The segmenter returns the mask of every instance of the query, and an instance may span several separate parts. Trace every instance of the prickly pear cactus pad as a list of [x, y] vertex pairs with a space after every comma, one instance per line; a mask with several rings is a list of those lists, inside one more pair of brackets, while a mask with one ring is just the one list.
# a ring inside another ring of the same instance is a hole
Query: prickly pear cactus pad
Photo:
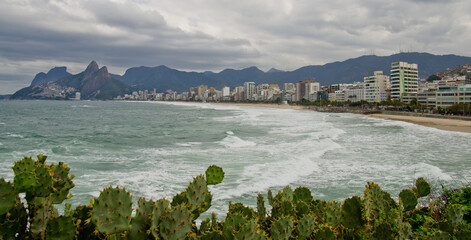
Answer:
[[190, 213], [185, 206], [179, 205], [169, 211], [166, 216], [162, 218], [160, 225], [160, 236], [164, 239], [185, 239], [187, 234], [191, 231], [192, 227], [192, 218]]
[[206, 180], [208, 185], [215, 185], [221, 183], [224, 177], [224, 171], [219, 167], [215, 165], [211, 165], [213, 166], [208, 167], [206, 171]]
[[132, 199], [131, 194], [124, 189], [116, 188], [109, 187], [104, 189], [101, 193], [99, 197], [94, 201], [91, 219], [96, 226], [99, 231], [106, 234], [114, 234], [123, 232], [127, 230], [131, 219], [132, 207]]
[[29, 190], [28, 193], [32, 195], [32, 196], [41, 197], [48, 197], [53, 191], [53, 180], [50, 173], [48, 169], [42, 165], [40, 165], [36, 167], [35, 172], [37, 183], [36, 187]]
[[16, 162], [12, 168], [15, 174], [14, 180], [14, 184], [16, 188], [19, 192], [25, 192], [30, 190], [37, 186], [37, 180], [34, 171], [36, 166], [36, 162], [30, 157], [25, 157], [21, 160]]
[[342, 223], [346, 228], [350, 228], [350, 229], [354, 228], [363, 224], [362, 219], [362, 211], [363, 209], [360, 197], [356, 196], [351, 197], [345, 200], [343, 205], [342, 206]]
[[310, 236], [312, 233], [314, 229], [315, 225], [315, 220], [313, 216], [309, 215], [305, 215], [304, 217], [300, 219], [297, 225], [298, 234], [298, 238], [301, 240], [303, 240]]
[[154, 207], [154, 202], [151, 200], [146, 201], [144, 198], [139, 198], [138, 203], [138, 208], [134, 217], [131, 221], [130, 229], [127, 235], [128, 239], [147, 239], [150, 235], [150, 230], [152, 219], [152, 215]]
[[270, 230], [271, 235], [273, 239], [288, 239], [291, 235], [293, 228], [293, 221], [288, 217], [283, 217], [274, 222]]
[[400, 201], [403, 205], [405, 211], [409, 211], [415, 209], [416, 206], [418, 202], [415, 194], [412, 190], [408, 189], [405, 189], [401, 191], [399, 195]]
[[259, 218], [262, 219], [266, 217], [266, 213], [267, 213], [265, 206], [265, 202], [262, 194], [259, 193], [257, 196], [257, 213]]
[[202, 175], [193, 178], [195, 179], [190, 183], [185, 192], [185, 196], [187, 197], [187, 203], [189, 211], [194, 214], [196, 219], [201, 213], [206, 211], [210, 208], [212, 199], [212, 195], [209, 193], [206, 181]]
[[13, 207], [16, 203], [19, 197], [18, 198], [18, 193], [10, 182], [6, 182], [2, 177], [0, 180], [0, 215], [7, 213], [9, 209]]
[[52, 197], [53, 202], [54, 204], [58, 204], [62, 203], [68, 196], [70, 188], [71, 189], [75, 186], [72, 180], [74, 177], [74, 175], [68, 176], [69, 174], [70, 168], [62, 162], [58, 162], [60, 163], [56, 166], [53, 165], [54, 169], [55, 168], [53, 176], [53, 185], [54, 191]]
[[74, 239], [74, 237], [76, 233], [76, 226], [71, 216], [61, 216], [50, 220], [47, 226], [46, 233], [46, 239], [49, 240], [49, 239], [54, 240], [59, 240]]
[[419, 197], [424, 197], [430, 194], [431, 190], [430, 184], [423, 178], [421, 177], [416, 180], [416, 185], [418, 196]]
[[299, 187], [295, 189], [294, 194], [294, 201], [296, 202], [303, 201], [307, 203], [310, 203], [313, 199], [311, 191], [307, 188], [305, 187]]

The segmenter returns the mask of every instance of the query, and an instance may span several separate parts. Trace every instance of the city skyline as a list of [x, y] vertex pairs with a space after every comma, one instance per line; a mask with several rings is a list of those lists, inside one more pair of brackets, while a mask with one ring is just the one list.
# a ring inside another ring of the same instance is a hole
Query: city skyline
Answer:
[[471, 34], [470, 18], [466, 11], [471, 5], [468, 1], [397, 1], [385, 3], [370, 0], [350, 2], [340, 0], [327, 2], [321, 1], [239, 1], [235, 2], [217, 1], [188, 1], [184, 2], [164, 1], [159, 2], [110, 0], [88, 1], [1, 1], [0, 6], [1, 17], [0, 32], [0, 84], [2, 91], [16, 90], [28, 85], [35, 74], [55, 66], [67, 66], [72, 73], [77, 73], [90, 59], [94, 59], [109, 67], [110, 72], [122, 74], [126, 68], [138, 65], [151, 66], [164, 65], [182, 70], [197, 71], [205, 70], [220, 71], [226, 68], [239, 69], [256, 65], [265, 71], [273, 67], [278, 69], [290, 71], [306, 65], [317, 65], [369, 54], [384, 56], [403, 51], [429, 52], [435, 54], [454, 54], [470, 56], [471, 52], [467, 47]]

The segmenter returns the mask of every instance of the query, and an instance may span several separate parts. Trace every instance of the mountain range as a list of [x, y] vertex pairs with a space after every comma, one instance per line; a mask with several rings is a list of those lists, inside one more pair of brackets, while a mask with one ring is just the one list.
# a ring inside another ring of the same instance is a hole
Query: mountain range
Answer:
[[84, 72], [74, 75], [67, 72], [65, 67], [53, 68], [47, 74], [41, 73], [37, 74], [30, 87], [21, 90], [14, 94], [11, 98], [42, 98], [38, 92], [38, 88], [52, 84], [62, 87], [69, 87], [81, 92], [83, 99], [108, 99], [131, 90], [151, 90], [155, 88], [159, 93], [169, 89], [179, 92], [187, 91], [191, 87], [206, 85], [219, 89], [225, 86], [233, 87], [240, 86], [245, 82], [266, 83], [275, 83], [281, 85], [285, 83], [294, 83], [309, 78], [313, 78], [322, 85], [326, 86], [337, 83], [351, 83], [355, 81], [363, 81], [363, 77], [372, 75], [374, 71], [382, 70], [388, 76], [392, 62], [401, 61], [419, 64], [419, 78], [426, 78], [431, 75], [448, 68], [452, 68], [462, 65], [471, 63], [471, 57], [452, 55], [435, 55], [427, 53], [414, 53], [401, 53], [388, 56], [381, 56], [369, 55], [338, 62], [329, 63], [324, 65], [313, 65], [302, 67], [293, 71], [284, 71], [273, 68], [265, 72], [256, 67], [250, 67], [239, 70], [231, 69], [226, 69], [218, 73], [209, 71], [203, 72], [191, 72], [181, 71], [164, 66], [150, 67], [141, 66], [128, 69], [124, 75], [109, 74], [105, 67], [99, 70], [96, 62], [92, 62]]

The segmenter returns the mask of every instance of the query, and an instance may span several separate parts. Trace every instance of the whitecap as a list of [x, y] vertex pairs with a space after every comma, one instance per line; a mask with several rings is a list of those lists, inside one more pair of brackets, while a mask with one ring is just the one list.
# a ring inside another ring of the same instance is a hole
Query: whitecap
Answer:
[[218, 143], [228, 148], [237, 148], [248, 147], [252, 147], [257, 145], [256, 143], [252, 141], [244, 140], [236, 136], [230, 135], [229, 135]]
[[24, 138], [24, 136], [23, 135], [11, 133], [7, 133], [7, 136], [15, 138]]
[[200, 145], [203, 143], [201, 142], [188, 142], [184, 143], [176, 143], [177, 146], [188, 147], [190, 147]]

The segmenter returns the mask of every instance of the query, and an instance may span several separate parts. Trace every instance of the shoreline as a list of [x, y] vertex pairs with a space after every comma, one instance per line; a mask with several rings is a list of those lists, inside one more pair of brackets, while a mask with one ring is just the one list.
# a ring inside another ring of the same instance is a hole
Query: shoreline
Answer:
[[[460, 120], [456, 119], [446, 119], [429, 117], [417, 116], [409, 116], [389, 114], [377, 113], [364, 115], [364, 116], [389, 120], [400, 121], [407, 122], [423, 126], [428, 127], [449, 131], [462, 132], [467, 133], [471, 133], [471, 121]], [[246, 106], [259, 107], [272, 108], [287, 109], [309, 111], [315, 111], [306, 108], [303, 106], [294, 106], [285, 104], [277, 105], [279, 104], [256, 103], [227, 103], [208, 103], [211, 104], [216, 104], [238, 106]]]

